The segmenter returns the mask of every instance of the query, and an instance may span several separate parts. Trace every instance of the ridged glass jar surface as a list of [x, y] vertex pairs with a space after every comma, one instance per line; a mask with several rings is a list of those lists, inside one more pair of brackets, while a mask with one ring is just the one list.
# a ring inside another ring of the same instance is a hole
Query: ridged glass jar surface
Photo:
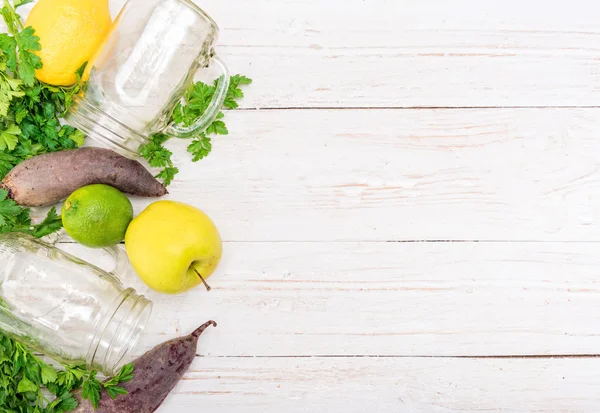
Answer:
[[[229, 73], [225, 64], [215, 54], [213, 48], [217, 40], [219, 30], [214, 20], [190, 0], [129, 0], [121, 10], [103, 44], [88, 65], [89, 78], [85, 92], [75, 98], [75, 102], [66, 118], [67, 123], [80, 129], [97, 141], [126, 156], [134, 158], [139, 155], [140, 146], [148, 142], [148, 137], [154, 133], [163, 132], [169, 135], [183, 138], [194, 136], [206, 129], [217, 116], [225, 99], [229, 82]], [[191, 125], [178, 125], [170, 122], [171, 114], [198, 72], [204, 72], [211, 65], [221, 73], [212, 100], [202, 115]]]
[[53, 246], [24, 234], [12, 233], [0, 236], [0, 330], [26, 345], [66, 364], [86, 364], [88, 368], [98, 370], [108, 375], [114, 374], [122, 365], [126, 355], [136, 344], [149, 318], [152, 306], [151, 302], [131, 289], [125, 289], [117, 277], [77, 258]]

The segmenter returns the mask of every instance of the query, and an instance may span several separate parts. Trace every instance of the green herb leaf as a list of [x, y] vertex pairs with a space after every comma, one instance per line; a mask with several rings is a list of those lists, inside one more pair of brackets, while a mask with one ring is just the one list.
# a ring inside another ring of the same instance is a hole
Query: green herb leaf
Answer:
[[[211, 85], [200, 82], [195, 83], [185, 92], [183, 101], [177, 104], [172, 115], [172, 122], [186, 126], [191, 126], [205, 113], [214, 95], [218, 81]], [[157, 168], [163, 168], [156, 177], [163, 180], [163, 185], [168, 186], [179, 171], [172, 163], [172, 152], [163, 146], [169, 137], [163, 134], [158, 134], [151, 137], [150, 142], [142, 147], [140, 153], [148, 162], [150, 166]], [[192, 155], [192, 160], [196, 162], [208, 156], [212, 149], [212, 143], [208, 135], [212, 134], [227, 135], [229, 132], [223, 119], [225, 115], [221, 111], [213, 123], [203, 132], [198, 134], [186, 150]], [[242, 75], [235, 75], [230, 78], [230, 83], [224, 105], [227, 109], [234, 109], [238, 107], [237, 100], [245, 96], [240, 86], [251, 84], [252, 80]]]
[[129, 364], [124, 366], [116, 376], [104, 383], [100, 382], [96, 377], [96, 371], [90, 372], [84, 380], [82, 384], [82, 398], [89, 400], [94, 408], [98, 408], [99, 401], [103, 387], [112, 399], [116, 398], [119, 395], [128, 394], [127, 390], [117, 384], [131, 380], [133, 377], [134, 364]]
[[219, 120], [216, 120], [207, 128], [206, 133], [209, 134], [214, 134], [227, 135], [230, 133], [229, 132], [224, 122]]
[[8, 149], [10, 151], [14, 150], [19, 140], [18, 137], [22, 133], [20, 128], [15, 124], [11, 124], [4, 130], [0, 131], [0, 150], [4, 150]]
[[118, 386], [113, 386], [111, 387], [106, 387], [106, 390], [109, 395], [112, 399], [114, 399], [119, 395], [127, 395], [128, 391], [122, 387]]
[[198, 138], [194, 139], [190, 145], [188, 146], [187, 151], [192, 154], [193, 158], [192, 159], [194, 163], [206, 157], [212, 151], [212, 145], [210, 137], [209, 139], [203, 132]]
[[7, 199], [8, 193], [6, 190], [2, 189], [0, 191], [0, 227], [5, 226], [12, 222], [15, 222], [16, 218], [22, 213], [23, 209], [12, 200], [11, 199]]
[[17, 33], [15, 37], [16, 41], [20, 48], [30, 51], [40, 51], [41, 49], [40, 41], [39, 37], [35, 35], [35, 30], [30, 26]]
[[130, 363], [123, 366], [117, 376], [119, 384], [120, 383], [122, 383], [130, 381], [134, 376], [134, 363]]
[[41, 223], [34, 226], [32, 231], [32, 235], [39, 238], [49, 235], [61, 229], [62, 227], [62, 218], [58, 215], [55, 207], [52, 207], [48, 213], [46, 217]]
[[[86, 394], [93, 399], [101, 394], [102, 384], [96, 378], [96, 373], [87, 371], [80, 366], [64, 366], [65, 370], [58, 371], [43, 362], [22, 345], [1, 334], [0, 335], [0, 413], [61, 413], [71, 411], [77, 407], [77, 400], [73, 397], [72, 392], [82, 388], [83, 380], [87, 380]], [[131, 374], [131, 367], [126, 367], [120, 372], [121, 377], [126, 378]], [[111, 392], [115, 396], [124, 392], [118, 386], [116, 381]], [[48, 393], [43, 391], [44, 386], [51, 393], [57, 397], [53, 400], [47, 398]]]
[[78, 404], [77, 400], [72, 396], [70, 392], [65, 391], [47, 406], [45, 411], [48, 413], [58, 413], [67, 412], [72, 410], [76, 408]]
[[5, 32], [0, 35], [0, 49], [3, 53], [6, 60], [6, 64], [8, 68], [13, 72], [15, 72], [17, 68], [17, 50], [16, 52], [17, 45], [16, 40]]
[[85, 71], [87, 67], [89, 62], [85, 61], [82, 66], [76, 71], [76, 75], [78, 80], [81, 81], [82, 78]]
[[163, 179], [163, 183], [166, 187], [171, 183], [175, 176], [180, 171], [172, 164], [172, 152], [163, 146], [165, 142], [169, 139], [169, 136], [160, 133], [151, 136], [149, 143], [141, 147], [140, 153], [148, 162], [151, 167], [160, 168], [164, 168], [155, 176], [159, 179]]
[[74, 142], [77, 146], [77, 147], [81, 147], [84, 143], [85, 138], [85, 134], [81, 131], [79, 130], [75, 130], [70, 135], [69, 133], [68, 138]]
[[172, 152], [165, 148], [162, 144], [157, 141], [152, 141], [141, 148], [140, 152], [145, 159], [149, 162], [150, 166], [158, 168], [163, 167], [169, 166], [171, 161]]
[[19, 162], [18, 158], [14, 156], [4, 152], [0, 152], [0, 179], [4, 178], [5, 175]]
[[35, 35], [35, 31], [32, 27], [28, 27], [16, 34], [15, 39], [17, 43], [19, 51], [20, 64], [18, 68], [18, 74], [26, 86], [33, 86], [36, 80], [34, 72], [42, 67], [41, 58], [33, 53], [42, 49], [39, 42], [39, 37]]
[[224, 103], [224, 107], [231, 109], [237, 109], [238, 105], [237, 100], [243, 98], [244, 94], [240, 86], [244, 85], [248, 85], [252, 83], [252, 80], [242, 75], [238, 74], [231, 77], [230, 80], [230, 85], [228, 89], [227, 96]]
[[134, 364], [130, 363], [131, 364], [124, 365], [119, 372], [119, 373], [112, 378], [104, 382], [103, 384], [105, 388], [118, 385], [120, 383], [129, 381], [133, 378]]
[[53, 367], [46, 365], [41, 368], [41, 375], [42, 383], [46, 385], [46, 384], [55, 382], [57, 378], [57, 372]]
[[[8, 29], [8, 33], [0, 33], [0, 179], [4, 177], [12, 167], [29, 158], [40, 154], [75, 148], [83, 145], [85, 137], [83, 133], [70, 126], [61, 124], [60, 118], [64, 116], [73, 102], [73, 97], [86, 87], [81, 78], [86, 65], [78, 69], [78, 83], [71, 87], [62, 87], [43, 84], [35, 77], [36, 70], [42, 67], [41, 59], [36, 54], [41, 48], [39, 38], [32, 27], [24, 27], [16, 8], [31, 2], [30, 0], [4, 0], [0, 12]], [[13, 222], [8, 226], [0, 226], [0, 232], [15, 230], [28, 232], [26, 225], [29, 213], [23, 213], [23, 219], [18, 222]]]
[[165, 167], [160, 173], [156, 175], [156, 178], [161, 179], [162, 179], [165, 186], [169, 186], [175, 177], [179, 172], [179, 169], [176, 167]]
[[96, 378], [96, 371], [92, 371], [87, 378], [83, 383], [82, 388], [82, 398], [90, 401], [95, 410], [97, 409], [100, 398], [100, 393], [102, 389], [102, 385]]
[[25, 377], [23, 377], [20, 381], [17, 388], [17, 393], [36, 392], [38, 391], [38, 386]]
[[1, 8], [0, 11], [7, 26], [9, 33], [15, 36], [23, 26], [21, 22], [20, 17], [16, 12], [14, 6], [10, 4], [9, 0], [4, 0], [4, 7]]
[[8, 116], [10, 104], [12, 103], [14, 98], [22, 97], [26, 94], [20, 89], [23, 82], [17, 79], [13, 79], [2, 73], [0, 73], [0, 115], [6, 117]]
[[0, 189], [0, 233], [15, 232], [22, 232], [40, 238], [55, 232], [62, 228], [62, 222], [61, 217], [57, 215], [56, 208], [51, 208], [46, 217], [42, 222], [36, 225], [31, 224], [30, 212], [29, 209], [23, 208], [18, 205], [12, 200], [7, 198], [9, 193], [6, 190]]
[[31, 3], [36, 0], [14, 0], [14, 5], [15, 9], [21, 6]]
[[69, 393], [67, 392], [62, 394], [60, 398], [60, 402], [56, 407], [56, 411], [68, 412], [75, 409], [78, 405], [78, 404], [77, 400]]

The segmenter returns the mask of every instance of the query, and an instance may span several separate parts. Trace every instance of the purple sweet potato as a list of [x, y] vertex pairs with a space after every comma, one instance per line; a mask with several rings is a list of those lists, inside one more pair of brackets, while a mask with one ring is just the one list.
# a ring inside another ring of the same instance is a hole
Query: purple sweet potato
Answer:
[[39, 155], [22, 162], [10, 171], [0, 184], [0, 188], [7, 190], [10, 197], [20, 205], [30, 207], [52, 205], [68, 197], [71, 193], [80, 188], [92, 184], [104, 184], [112, 186], [123, 192], [134, 195], [148, 197], [158, 197], [167, 194], [166, 188], [158, 181], [152, 175], [146, 168], [138, 162], [124, 157], [108, 149], [96, 148], [82, 148], [71, 150]]
[[188, 369], [196, 355], [198, 338], [207, 327], [216, 325], [215, 321], [209, 321], [189, 335], [169, 341], [157, 346], [139, 358], [134, 361], [134, 376], [132, 380], [119, 385], [127, 390], [128, 394], [113, 399], [103, 390], [97, 411], [88, 400], [82, 400], [80, 391], [73, 395], [78, 400], [79, 406], [71, 413], [150, 413], [155, 412]]

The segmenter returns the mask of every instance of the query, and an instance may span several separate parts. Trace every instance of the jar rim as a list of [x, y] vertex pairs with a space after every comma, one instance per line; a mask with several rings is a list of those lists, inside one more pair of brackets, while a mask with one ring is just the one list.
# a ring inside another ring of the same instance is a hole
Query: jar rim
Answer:
[[112, 314], [106, 316], [106, 320], [101, 323], [104, 327], [93, 339], [86, 358], [86, 363], [89, 368], [97, 370], [108, 376], [114, 376], [122, 366], [127, 356], [138, 342], [152, 313], [152, 302], [143, 296], [136, 294], [133, 289], [128, 289], [123, 292], [121, 302]]

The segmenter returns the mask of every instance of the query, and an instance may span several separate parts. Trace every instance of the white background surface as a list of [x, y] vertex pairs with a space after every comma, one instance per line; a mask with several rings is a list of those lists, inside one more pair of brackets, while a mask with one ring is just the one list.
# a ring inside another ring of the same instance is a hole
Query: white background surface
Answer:
[[[214, 139], [213, 155], [196, 165], [190, 162], [182, 140], [171, 144], [182, 172], [172, 186], [170, 198], [190, 203], [206, 211], [217, 222], [225, 242], [225, 255], [209, 293], [200, 288], [182, 296], [168, 297], [148, 293], [155, 303], [154, 317], [136, 355], [163, 341], [187, 333], [210, 318], [220, 323], [201, 338], [197, 360], [159, 412], [264, 413], [314, 413], [599, 412], [600, 406], [600, 338], [600, 170], [600, 9], [594, 1], [488, 0], [229, 0], [197, 1], [222, 27], [218, 50], [234, 71], [255, 79], [240, 110], [225, 114], [231, 135]], [[109, 268], [108, 258], [67, 243], [63, 247]], [[135, 200], [139, 212], [151, 201]], [[147, 290], [133, 276], [126, 282]]]

